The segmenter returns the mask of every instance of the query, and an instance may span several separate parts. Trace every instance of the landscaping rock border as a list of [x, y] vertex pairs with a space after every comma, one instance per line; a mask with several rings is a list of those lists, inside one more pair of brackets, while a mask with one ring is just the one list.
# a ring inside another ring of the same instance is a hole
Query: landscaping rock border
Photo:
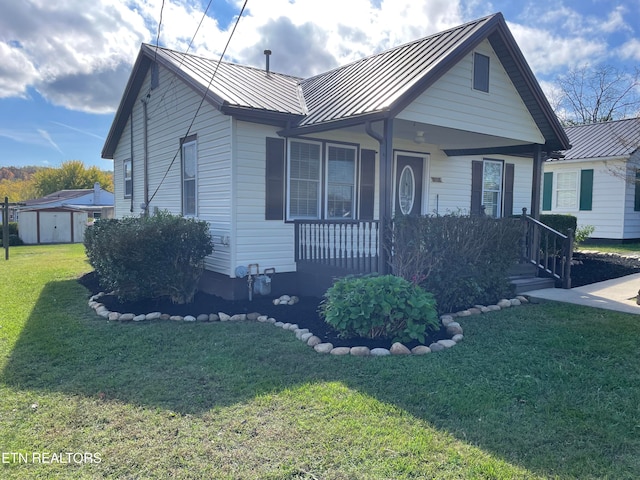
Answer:
[[452, 338], [440, 340], [429, 345], [418, 345], [411, 350], [402, 343], [396, 342], [389, 349], [381, 348], [370, 349], [364, 346], [340, 347], [335, 347], [330, 343], [324, 342], [307, 329], [302, 329], [296, 324], [279, 322], [275, 318], [255, 312], [247, 314], [228, 314], [224, 312], [212, 313], [203, 313], [196, 316], [181, 316], [164, 314], [160, 312], [151, 312], [147, 314], [134, 315], [133, 313], [122, 313], [110, 311], [99, 300], [105, 293], [101, 292], [90, 297], [88, 304], [98, 316], [108, 321], [131, 322], [136, 322], [158, 320], [166, 320], [180, 322], [214, 322], [255, 321], [263, 323], [270, 323], [277, 327], [293, 332], [298, 339], [319, 353], [341, 356], [345, 355], [358, 356], [423, 355], [448, 349], [463, 341], [464, 335], [462, 327], [457, 320], [471, 316], [484, 314], [528, 303], [528, 299], [524, 296], [520, 295], [512, 299], [502, 299], [494, 305], [485, 306], [479, 305], [455, 313], [445, 314], [440, 317], [441, 324], [446, 328], [447, 334]]

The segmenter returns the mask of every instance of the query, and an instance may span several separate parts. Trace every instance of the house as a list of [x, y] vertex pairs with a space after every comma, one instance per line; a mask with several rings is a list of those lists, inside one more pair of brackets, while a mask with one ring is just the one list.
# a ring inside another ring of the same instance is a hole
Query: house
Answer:
[[567, 127], [566, 132], [572, 145], [571, 150], [563, 151], [558, 159], [548, 159], [544, 165], [544, 179], [542, 213], [567, 214], [575, 215], [579, 227], [590, 225], [595, 227], [590, 240], [617, 242], [640, 241], [640, 117], [623, 120]]
[[87, 224], [98, 218], [112, 218], [114, 214], [114, 194], [102, 189], [100, 184], [96, 182], [93, 189], [62, 190], [37, 199], [27, 200], [19, 207], [18, 216], [18, 230], [20, 239], [27, 244], [56, 243], [79, 243], [83, 241], [84, 233]]
[[272, 288], [285, 293], [321, 294], [334, 277], [351, 272], [385, 271], [387, 251], [384, 227], [394, 214], [422, 214], [455, 212], [482, 213], [498, 217], [521, 212], [524, 207], [535, 217], [539, 215], [543, 161], [550, 152], [570, 148], [568, 139], [501, 15], [497, 13], [362, 59], [311, 78], [299, 78], [270, 71], [268, 49], [264, 69], [227, 63], [142, 44], [101, 155], [114, 161], [116, 218], [165, 210], [209, 222], [216, 251], [208, 257], [200, 288], [230, 298], [247, 297], [249, 281], [266, 269], [274, 269]]

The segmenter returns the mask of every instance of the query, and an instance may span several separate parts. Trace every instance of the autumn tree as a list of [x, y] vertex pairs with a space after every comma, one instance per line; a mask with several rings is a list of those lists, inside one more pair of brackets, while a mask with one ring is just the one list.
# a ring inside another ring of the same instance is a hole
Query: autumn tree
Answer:
[[39, 171], [34, 174], [33, 178], [36, 190], [39, 196], [44, 196], [60, 190], [79, 189], [91, 189], [97, 181], [102, 188], [109, 191], [113, 191], [113, 178], [111, 172], [106, 172], [99, 169], [95, 166], [86, 168], [83, 162], [78, 160], [63, 162], [60, 168], [50, 168]]
[[558, 92], [558, 97], [552, 102], [559, 118], [565, 126], [603, 122], [638, 116], [640, 112], [640, 68], [636, 67], [633, 72], [611, 66], [604, 65], [592, 67], [587, 65], [567, 71], [564, 75], [557, 78], [556, 85]]

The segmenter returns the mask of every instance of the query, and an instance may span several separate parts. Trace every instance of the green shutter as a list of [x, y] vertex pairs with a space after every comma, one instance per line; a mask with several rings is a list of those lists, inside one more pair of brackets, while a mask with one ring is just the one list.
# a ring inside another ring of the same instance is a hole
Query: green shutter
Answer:
[[589, 169], [581, 171], [580, 194], [579, 210], [584, 211], [592, 211], [593, 184], [593, 179], [594, 169]]
[[542, 211], [548, 211], [552, 210], [552, 203], [553, 181], [553, 172], [545, 172], [543, 179], [543, 194]]
[[636, 169], [635, 180], [635, 190], [634, 207], [634, 211], [640, 211], [640, 169]]

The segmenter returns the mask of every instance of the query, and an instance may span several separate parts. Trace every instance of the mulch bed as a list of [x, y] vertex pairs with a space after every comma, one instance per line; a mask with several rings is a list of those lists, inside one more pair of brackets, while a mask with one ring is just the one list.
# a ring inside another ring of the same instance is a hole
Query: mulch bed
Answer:
[[636, 273], [640, 273], [640, 260], [636, 258], [623, 256], [612, 254], [586, 253], [578, 252], [574, 254], [574, 261], [577, 263], [572, 266], [571, 273], [572, 287], [578, 287], [611, 279], [618, 278]]
[[[230, 315], [255, 312], [272, 317], [281, 322], [296, 324], [301, 328], [306, 328], [325, 342], [333, 343], [334, 347], [345, 346], [366, 346], [370, 348], [385, 348], [389, 349], [392, 343], [390, 340], [378, 339], [374, 340], [365, 338], [349, 339], [340, 338], [335, 330], [319, 317], [318, 310], [321, 299], [314, 297], [300, 297], [300, 301], [293, 305], [274, 305], [272, 301], [273, 297], [255, 295], [252, 301], [229, 301], [217, 296], [201, 292], [197, 292], [192, 303], [185, 305], [172, 304], [170, 300], [163, 299], [121, 303], [114, 295], [105, 295], [99, 299], [109, 310], [124, 313], [145, 314], [158, 311], [162, 313], [185, 316], [223, 312]], [[92, 272], [80, 277], [79, 282], [88, 289], [91, 295], [101, 291], [96, 274]], [[428, 336], [424, 344], [428, 345], [441, 339], [450, 338], [443, 329]], [[419, 345], [420, 342], [403, 343], [409, 348]]]
[[[352, 346], [359, 345], [371, 348], [390, 348], [391, 344], [390, 340], [352, 339], [344, 339], [339, 337], [337, 332], [319, 317], [318, 310], [321, 299], [314, 297], [302, 297], [296, 305], [273, 305], [272, 297], [254, 296], [252, 301], [229, 301], [214, 295], [198, 292], [195, 296], [193, 303], [186, 305], [176, 305], [167, 300], [150, 300], [122, 303], [113, 295], [104, 295], [101, 300], [109, 310], [124, 313], [145, 314], [156, 311], [172, 315], [191, 315], [196, 316], [202, 313], [212, 313], [223, 312], [229, 315], [256, 312], [272, 317], [281, 322], [298, 324], [300, 328], [307, 328], [325, 342], [329, 342], [336, 346]], [[624, 276], [640, 272], [640, 260], [614, 255], [583, 253], [577, 253], [573, 256], [577, 264], [572, 267], [572, 286], [576, 287]], [[80, 277], [79, 282], [87, 288], [92, 295], [101, 291], [95, 272]], [[448, 338], [445, 331], [443, 329], [428, 336], [424, 344], [428, 345], [441, 339]], [[419, 344], [418, 341], [404, 344], [410, 348]]]

